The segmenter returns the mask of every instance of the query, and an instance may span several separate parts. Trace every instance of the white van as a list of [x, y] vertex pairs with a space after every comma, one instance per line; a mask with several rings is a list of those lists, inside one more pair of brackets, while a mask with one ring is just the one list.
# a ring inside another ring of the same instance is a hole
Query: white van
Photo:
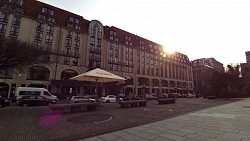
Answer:
[[15, 96], [15, 100], [18, 101], [23, 97], [21, 96], [33, 96], [31, 95], [39, 96], [43, 96], [48, 99], [55, 100], [57, 101], [57, 99], [58, 101], [57, 96], [51, 94], [47, 89], [43, 88], [27, 87], [19, 87], [16, 89]]

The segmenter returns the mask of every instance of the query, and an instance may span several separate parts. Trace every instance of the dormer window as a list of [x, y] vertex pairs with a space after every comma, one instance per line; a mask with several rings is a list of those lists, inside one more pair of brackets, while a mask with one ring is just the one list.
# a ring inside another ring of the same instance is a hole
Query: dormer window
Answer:
[[74, 22], [74, 18], [73, 17], [69, 17], [69, 22], [73, 23]]
[[77, 17], [75, 20], [76, 25], [77, 24], [81, 23], [80, 22], [80, 21]]
[[23, 5], [23, 0], [9, 0], [9, 2], [14, 3], [19, 5]]
[[49, 10], [49, 8], [47, 12], [50, 16], [54, 16], [54, 11], [53, 10]]
[[42, 13], [47, 13], [47, 8], [42, 7], [44, 8], [42, 8]]
[[110, 31], [110, 35], [113, 35], [113, 31], [111, 29]]
[[140, 45], [144, 45], [144, 42], [143, 41], [139, 41], [139, 42]]
[[131, 41], [131, 38], [129, 36], [125, 36], [125, 40], [130, 41]]

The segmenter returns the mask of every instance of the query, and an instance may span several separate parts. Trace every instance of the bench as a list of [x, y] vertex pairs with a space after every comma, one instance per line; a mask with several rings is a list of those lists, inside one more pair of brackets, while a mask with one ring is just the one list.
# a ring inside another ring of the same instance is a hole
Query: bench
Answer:
[[96, 111], [96, 107], [100, 104], [97, 102], [87, 102], [89, 103], [85, 102], [87, 103], [79, 103], [63, 104], [55, 104], [49, 105], [49, 108], [54, 112], [59, 112], [63, 113], [72, 112], [90, 111]]
[[137, 107], [141, 107], [146, 106], [146, 104], [147, 100], [131, 100], [129, 101], [118, 101], [118, 103], [119, 103], [121, 108], [128, 108]]
[[176, 99], [177, 98], [164, 98], [162, 99], [157, 99], [158, 104], [160, 105], [167, 104], [171, 104], [175, 103]]
[[208, 99], [216, 99], [216, 96], [207, 96]]

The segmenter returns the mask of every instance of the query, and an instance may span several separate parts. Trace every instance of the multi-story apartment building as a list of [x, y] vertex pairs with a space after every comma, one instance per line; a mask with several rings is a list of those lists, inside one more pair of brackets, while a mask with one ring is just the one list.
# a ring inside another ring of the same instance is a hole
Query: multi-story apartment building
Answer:
[[126, 82], [107, 83], [99, 84], [97, 90], [99, 95], [125, 93], [125, 94], [132, 93], [138, 95], [144, 92], [152, 93], [171, 92], [180, 92], [182, 93], [193, 90], [193, 78], [191, 62], [189, 60], [188, 56], [178, 52], [171, 54], [165, 54], [163, 51], [163, 46], [113, 26], [103, 26], [101, 22], [97, 20], [89, 21], [78, 15], [44, 3], [33, 0], [0, 0], [0, 35], [27, 42], [35, 43], [35, 47], [41, 47], [49, 52], [45, 58], [49, 62], [45, 64], [38, 64], [20, 72], [14, 69], [8, 71], [0, 74], [0, 94], [5, 97], [12, 97], [15, 88], [20, 86], [37, 87], [45, 87], [53, 93], [67, 94], [86, 93], [90, 94], [94, 93], [95, 85], [90, 82], [81, 82], [69, 80], [72, 77], [94, 68], [101, 68], [126, 78]]
[[197, 94], [198, 93], [203, 96], [206, 96], [208, 91], [206, 90], [208, 90], [210, 86], [209, 82], [209, 78], [211, 77], [214, 72], [224, 72], [224, 69], [223, 64], [217, 61], [213, 58], [200, 58], [202, 59], [197, 59], [192, 61], [193, 72], [194, 82], [194, 90]]

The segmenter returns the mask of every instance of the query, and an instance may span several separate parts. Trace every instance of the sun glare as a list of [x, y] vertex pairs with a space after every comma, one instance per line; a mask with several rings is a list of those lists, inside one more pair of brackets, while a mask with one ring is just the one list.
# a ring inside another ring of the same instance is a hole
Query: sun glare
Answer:
[[164, 53], [169, 54], [173, 54], [171, 53], [177, 52], [172, 48], [164, 46], [163, 49]]

